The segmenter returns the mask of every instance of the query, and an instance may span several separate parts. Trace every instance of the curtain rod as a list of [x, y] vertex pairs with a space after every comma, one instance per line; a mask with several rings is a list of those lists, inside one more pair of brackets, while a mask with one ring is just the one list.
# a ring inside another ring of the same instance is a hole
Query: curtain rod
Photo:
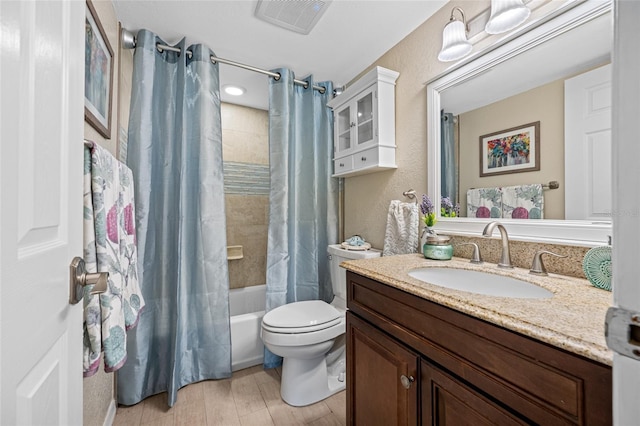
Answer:
[[[221, 58], [211, 55], [210, 58], [213, 64], [217, 62], [268, 75], [278, 81], [281, 77], [280, 73], [270, 71], [226, 59]], [[126, 49], [133, 49], [136, 45], [136, 40], [132, 33], [123, 28], [122, 27], [121, 34], [122, 46]], [[156, 42], [156, 47], [159, 52], [165, 50], [180, 53], [182, 49], [157, 43]], [[309, 82], [301, 80], [294, 79], [294, 83], [302, 86], [306, 89], [309, 85]], [[313, 89], [318, 90], [321, 94], [325, 94], [326, 88], [322, 86], [312, 85]], [[190, 59], [193, 53], [187, 49], [186, 53]]]

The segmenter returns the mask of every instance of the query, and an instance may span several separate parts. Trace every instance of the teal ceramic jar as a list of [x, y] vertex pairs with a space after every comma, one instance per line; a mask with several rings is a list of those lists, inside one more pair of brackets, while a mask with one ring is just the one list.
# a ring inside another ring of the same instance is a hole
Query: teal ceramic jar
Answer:
[[423, 253], [425, 258], [436, 260], [450, 260], [453, 255], [453, 247], [451, 243], [450, 244], [451, 237], [447, 236], [433, 235], [427, 236], [426, 242], [423, 246]]

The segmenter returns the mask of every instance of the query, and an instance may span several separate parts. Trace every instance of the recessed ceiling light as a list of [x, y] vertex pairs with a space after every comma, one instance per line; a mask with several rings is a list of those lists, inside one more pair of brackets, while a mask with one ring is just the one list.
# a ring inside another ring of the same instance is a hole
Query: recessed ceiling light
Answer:
[[228, 94], [234, 96], [240, 96], [244, 94], [245, 93], [245, 89], [241, 87], [232, 85], [225, 85], [224, 87], [223, 85], [223, 90]]

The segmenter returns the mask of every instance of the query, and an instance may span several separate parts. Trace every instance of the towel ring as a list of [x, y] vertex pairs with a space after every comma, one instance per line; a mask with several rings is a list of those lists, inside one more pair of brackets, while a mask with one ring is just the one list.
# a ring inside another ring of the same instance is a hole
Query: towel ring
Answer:
[[418, 204], [418, 200], [416, 195], [415, 190], [411, 189], [408, 190], [403, 192], [403, 195], [408, 198], [414, 200], [415, 203]]

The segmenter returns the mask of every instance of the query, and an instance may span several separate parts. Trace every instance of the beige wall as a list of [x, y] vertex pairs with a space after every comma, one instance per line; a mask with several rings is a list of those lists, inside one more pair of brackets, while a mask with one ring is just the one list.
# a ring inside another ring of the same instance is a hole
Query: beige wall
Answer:
[[427, 100], [425, 83], [445, 70], [450, 64], [439, 62], [437, 56], [442, 44], [442, 29], [449, 19], [452, 8], [458, 6], [463, 8], [467, 17], [473, 17], [490, 5], [489, 0], [479, 1], [452, 1], [439, 10], [434, 15], [376, 61], [372, 66], [381, 66], [400, 72], [395, 92], [396, 112], [396, 159], [398, 168], [394, 170], [345, 178], [345, 236], [361, 235], [375, 247], [382, 248], [383, 244], [387, 214], [390, 201], [395, 199], [406, 200], [401, 193], [412, 188], [420, 195], [427, 192]]
[[[553, 180], [560, 181], [560, 188], [555, 190], [544, 190], [544, 219], [564, 219], [564, 80], [559, 80], [469, 112], [460, 115], [458, 121], [460, 140], [459, 184], [461, 212], [466, 216], [466, 191], [470, 188], [494, 187], [537, 183], [547, 183]], [[540, 120], [540, 171], [517, 173], [504, 175], [480, 177], [479, 162], [480, 149], [479, 136], [488, 134]]]
[[223, 147], [223, 161], [250, 163], [268, 165], [269, 161], [268, 128], [268, 111], [226, 103], [221, 103], [221, 112]]
[[[266, 280], [266, 261], [269, 202], [268, 194], [255, 195], [237, 194], [225, 194], [225, 203], [227, 230], [227, 245], [243, 245], [244, 256], [241, 260], [229, 260], [229, 275], [230, 289], [265, 284]], [[221, 106], [222, 123], [223, 161], [229, 162], [269, 165], [268, 124], [268, 115], [267, 111], [224, 103]]]
[[227, 221], [227, 245], [243, 245], [243, 259], [229, 261], [229, 286], [231, 289], [266, 284], [266, 265], [268, 214], [269, 210], [268, 195], [241, 195], [229, 194], [224, 196]]
[[[396, 87], [396, 120], [397, 170], [370, 174], [345, 179], [345, 235], [361, 234], [375, 247], [382, 248], [389, 202], [394, 199], [403, 199], [402, 192], [412, 187], [419, 195], [427, 192], [427, 100], [425, 83], [445, 71], [449, 64], [438, 62], [437, 57], [442, 41], [442, 30], [449, 18], [452, 7], [460, 6], [471, 19], [490, 6], [489, 0], [464, 0], [450, 2], [419, 27], [360, 74], [365, 74], [371, 67], [379, 65], [400, 72]], [[569, 255], [568, 259], [555, 259], [547, 265], [550, 272], [585, 278], [579, 265], [589, 247], [574, 247], [512, 241], [512, 260], [516, 266], [529, 268], [533, 252], [540, 249], [551, 250]], [[479, 245], [485, 261], [497, 263], [500, 243], [498, 239], [454, 237], [455, 255], [469, 258], [471, 253], [468, 247], [456, 247], [459, 242], [473, 241]], [[479, 41], [484, 45], [489, 45], [496, 36], [491, 36]]]
[[[363, 235], [373, 246], [381, 248], [383, 244], [389, 202], [395, 199], [406, 200], [401, 194], [412, 187], [419, 195], [427, 192], [427, 99], [425, 83], [444, 72], [451, 64], [439, 62], [436, 58], [442, 43], [442, 32], [444, 25], [448, 22], [452, 8], [458, 6], [464, 9], [466, 15], [471, 20], [491, 5], [489, 0], [455, 0], [448, 3], [424, 23], [387, 52], [368, 68], [362, 71], [361, 76], [373, 66], [381, 66], [400, 72], [396, 87], [396, 155], [398, 170], [369, 174], [345, 179], [345, 236], [357, 234]], [[489, 36], [479, 42], [485, 46], [501, 36]]]
[[[112, 94], [111, 127], [111, 138], [107, 139], [100, 135], [89, 123], [85, 121], [84, 132], [85, 139], [92, 140], [109, 150], [115, 156], [117, 148], [118, 122], [119, 64], [118, 23], [111, 1], [92, 1], [93, 4], [106, 34], [114, 54], [114, 68]], [[104, 372], [102, 360], [98, 372], [93, 376], [83, 380], [83, 425], [102, 425], [108, 413], [109, 407], [115, 398], [114, 385], [114, 374]]]

